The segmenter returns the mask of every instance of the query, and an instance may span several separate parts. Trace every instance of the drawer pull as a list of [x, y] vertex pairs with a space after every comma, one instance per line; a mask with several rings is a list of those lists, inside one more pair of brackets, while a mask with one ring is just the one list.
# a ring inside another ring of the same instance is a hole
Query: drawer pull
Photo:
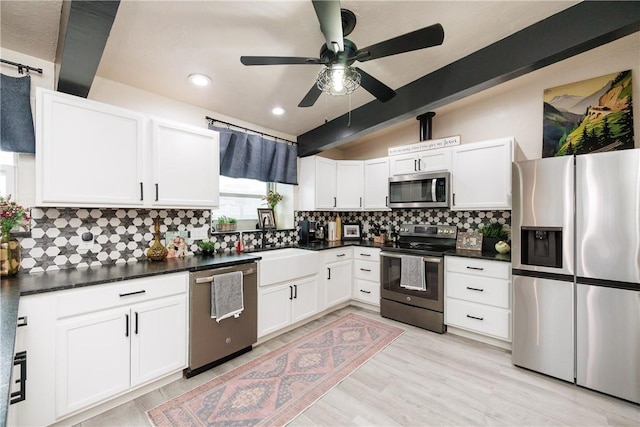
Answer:
[[142, 294], [146, 292], [145, 290], [142, 290], [138, 291], [128, 293], [120, 294], [119, 295], [120, 297], [131, 296], [131, 295]]
[[370, 272], [371, 272], [371, 269], [361, 268], [360, 269], [361, 271]]
[[371, 255], [372, 254], [360, 253], [360, 256], [365, 256], [370, 257]]
[[344, 254], [337, 254], [336, 257], [343, 257], [347, 255], [343, 253]]
[[371, 294], [371, 291], [368, 291], [360, 289], [360, 292], [368, 294]]
[[484, 289], [469, 287], [467, 285], [466, 289], [470, 290], [475, 291], [483, 292], [484, 290]]
[[20, 316], [22, 317], [18, 317], [17, 322], [17, 327], [21, 327], [26, 326], [28, 325], [27, 318], [27, 316]]
[[468, 269], [482, 271], [484, 270], [484, 268], [478, 267], [467, 266], [466, 268]]
[[466, 317], [469, 318], [478, 320], [483, 321], [483, 318], [482, 317], [478, 317], [470, 315], [467, 314]]

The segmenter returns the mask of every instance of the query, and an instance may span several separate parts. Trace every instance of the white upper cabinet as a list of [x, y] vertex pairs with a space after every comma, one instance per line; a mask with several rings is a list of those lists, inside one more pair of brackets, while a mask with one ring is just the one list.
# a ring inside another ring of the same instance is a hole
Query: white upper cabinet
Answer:
[[122, 109], [76, 97], [38, 88], [37, 92], [36, 115], [37, 132], [36, 143], [36, 203], [40, 206], [80, 205], [85, 206], [143, 206], [144, 149], [145, 137], [144, 116]]
[[320, 157], [315, 157], [315, 191], [312, 191], [311, 194], [315, 193], [315, 206], [319, 209], [331, 209], [336, 207], [337, 200], [336, 191], [337, 187], [336, 162], [333, 160]]
[[44, 89], [38, 87], [36, 103], [36, 204], [40, 206], [105, 207], [164, 207], [209, 208], [218, 206], [219, 176], [219, 142], [217, 133], [206, 129], [178, 124], [162, 120], [152, 120], [147, 116], [101, 103]]
[[451, 165], [451, 151], [448, 147], [442, 149], [430, 150], [407, 154], [390, 156], [389, 159], [389, 173], [391, 176], [408, 174], [423, 173], [438, 171], [445, 171], [450, 169]]
[[152, 173], [150, 193], [151, 203], [155, 206], [194, 207], [211, 208], [219, 205], [219, 144], [218, 133], [208, 130], [160, 120], [153, 120], [151, 146], [151, 163]]
[[355, 210], [362, 209], [363, 205], [364, 179], [364, 167], [362, 161], [336, 161], [336, 208]]
[[375, 209], [380, 210], [388, 210], [389, 172], [389, 157], [382, 158], [374, 159], [364, 161], [364, 201], [363, 205], [364, 209], [369, 210]]
[[452, 148], [452, 205], [451, 210], [478, 210], [511, 209], [511, 166], [513, 159], [513, 152], [514, 138], [508, 137], [457, 146]]

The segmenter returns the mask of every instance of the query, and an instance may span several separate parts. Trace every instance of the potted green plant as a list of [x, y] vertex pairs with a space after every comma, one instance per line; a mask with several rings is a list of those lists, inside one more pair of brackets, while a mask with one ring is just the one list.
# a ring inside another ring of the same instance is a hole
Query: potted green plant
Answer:
[[482, 248], [483, 251], [496, 252], [495, 245], [497, 243], [500, 241], [506, 241], [510, 240], [510, 237], [508, 229], [506, 225], [500, 224], [496, 219], [492, 219], [490, 223], [484, 225], [480, 224], [478, 231], [483, 235]]
[[203, 255], [213, 255], [215, 250], [215, 243], [211, 241], [204, 241], [204, 240], [197, 243], [200, 248]]
[[234, 231], [236, 229], [237, 225], [237, 219], [223, 215], [217, 219], [217, 228], [216, 228], [218, 232], [230, 231]]

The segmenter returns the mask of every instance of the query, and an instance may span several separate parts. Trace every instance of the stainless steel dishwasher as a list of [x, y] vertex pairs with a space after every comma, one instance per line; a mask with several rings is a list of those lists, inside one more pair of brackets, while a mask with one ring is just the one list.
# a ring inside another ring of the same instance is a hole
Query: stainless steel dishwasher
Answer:
[[[189, 363], [184, 375], [189, 378], [246, 352], [251, 350], [253, 345], [257, 340], [257, 262], [248, 263], [190, 273], [189, 292]], [[243, 274], [243, 291], [244, 309], [238, 318], [230, 317], [218, 322], [211, 318], [211, 285], [217, 274], [229, 273], [240, 270]]]

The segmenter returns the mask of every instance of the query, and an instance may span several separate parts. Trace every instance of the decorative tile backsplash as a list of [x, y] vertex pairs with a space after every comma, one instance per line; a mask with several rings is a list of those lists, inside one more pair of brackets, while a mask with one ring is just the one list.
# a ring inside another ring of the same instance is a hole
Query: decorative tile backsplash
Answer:
[[[132, 262], [146, 259], [145, 253], [154, 239], [153, 231], [155, 219], [160, 218], [161, 238], [168, 231], [190, 231], [195, 228], [210, 227], [211, 214], [209, 210], [152, 209], [32, 208], [32, 222], [31, 237], [20, 239], [22, 250], [22, 273], [29, 273], [83, 267]], [[306, 219], [323, 223], [334, 220], [338, 213], [341, 217], [342, 222], [361, 222], [363, 239], [372, 240], [371, 226], [376, 224], [394, 233], [402, 223], [422, 223], [455, 225], [462, 231], [478, 228], [478, 224], [485, 224], [496, 218], [501, 223], [510, 225], [510, 211], [450, 211], [446, 209], [404, 209], [384, 212], [320, 212], [300, 211], [295, 213], [296, 225], [301, 220]], [[213, 233], [209, 240], [215, 241], [216, 253], [233, 252], [241, 235], [245, 250], [292, 245], [298, 241], [298, 229], [269, 231], [252, 230], [221, 233]], [[86, 250], [77, 249], [82, 232], [91, 232], [95, 237], [93, 248]], [[197, 241], [188, 238], [189, 253], [198, 253]]]

